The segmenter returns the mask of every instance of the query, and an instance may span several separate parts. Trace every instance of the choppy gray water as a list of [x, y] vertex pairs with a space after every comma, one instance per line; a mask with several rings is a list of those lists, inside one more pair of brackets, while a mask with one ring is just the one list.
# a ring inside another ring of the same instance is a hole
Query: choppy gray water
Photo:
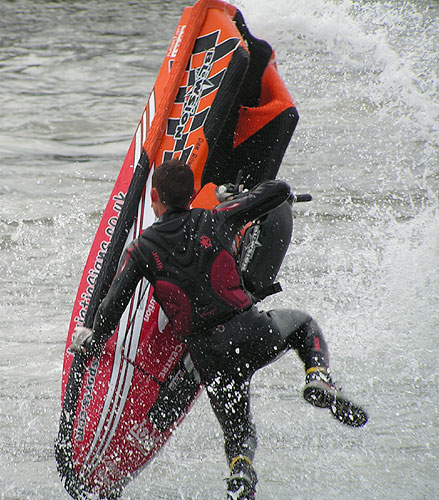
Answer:
[[[237, 3], [254, 33], [273, 42], [281, 71], [302, 115], [280, 173], [300, 192], [312, 192], [315, 201], [297, 209], [294, 239], [282, 271], [283, 294], [267, 301], [267, 306], [293, 306], [307, 310], [319, 321], [330, 344], [334, 377], [370, 411], [370, 423], [361, 431], [342, 427], [325, 412], [310, 408], [301, 398], [302, 368], [293, 352], [255, 376], [253, 388], [253, 407], [260, 437], [256, 465], [260, 478], [258, 499], [391, 499], [406, 500], [439, 498], [438, 364], [439, 232], [438, 196], [439, 176], [439, 5], [437, 0], [399, 1], [331, 0], [242, 0]], [[67, 498], [56, 472], [53, 449], [59, 418], [62, 354], [75, 293], [92, 238], [185, 1], [0, 1], [0, 498], [6, 500], [49, 500]], [[203, 394], [177, 433], [153, 463], [125, 490], [125, 499], [176, 500], [223, 499], [226, 470], [219, 428]]]

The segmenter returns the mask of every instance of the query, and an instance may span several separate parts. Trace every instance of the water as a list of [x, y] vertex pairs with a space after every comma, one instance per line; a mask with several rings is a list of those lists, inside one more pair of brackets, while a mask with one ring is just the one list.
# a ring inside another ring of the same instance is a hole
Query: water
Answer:
[[[371, 420], [363, 430], [343, 428], [324, 411], [313, 410], [301, 399], [303, 372], [294, 352], [256, 375], [253, 386], [253, 407], [260, 438], [256, 464], [259, 475], [258, 499], [391, 499], [406, 500], [439, 498], [438, 364], [439, 232], [438, 198], [439, 176], [439, 3], [435, 0], [358, 1], [296, 0], [292, 6], [280, 0], [236, 0], [254, 34], [268, 38], [276, 49], [279, 67], [302, 116], [280, 172], [298, 192], [312, 192], [314, 202], [297, 207], [294, 240], [282, 271], [283, 294], [267, 301], [267, 306], [292, 306], [308, 310], [322, 326], [330, 345], [333, 371], [346, 390], [367, 406]], [[47, 500], [68, 498], [58, 478], [52, 451], [59, 418], [62, 356], [74, 296], [93, 235], [185, 1], [80, 2], [0, 1], [0, 288], [0, 498], [4, 500]], [[184, 500], [224, 498], [225, 467], [220, 430], [203, 395], [178, 432], [156, 459], [125, 491], [125, 499]]]

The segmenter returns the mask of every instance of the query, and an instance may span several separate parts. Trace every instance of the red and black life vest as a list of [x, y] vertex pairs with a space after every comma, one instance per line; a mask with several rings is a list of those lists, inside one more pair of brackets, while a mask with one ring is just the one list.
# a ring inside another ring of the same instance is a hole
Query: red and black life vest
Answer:
[[216, 233], [214, 216], [212, 212], [203, 209], [179, 210], [172, 209], [164, 214], [163, 219], [146, 229], [139, 239], [135, 253], [139, 266], [144, 266], [145, 274], [154, 287], [154, 295], [173, 326], [174, 332], [181, 339], [192, 333], [201, 333], [218, 325], [234, 316], [237, 312], [250, 308], [252, 300], [244, 288], [234, 258]]

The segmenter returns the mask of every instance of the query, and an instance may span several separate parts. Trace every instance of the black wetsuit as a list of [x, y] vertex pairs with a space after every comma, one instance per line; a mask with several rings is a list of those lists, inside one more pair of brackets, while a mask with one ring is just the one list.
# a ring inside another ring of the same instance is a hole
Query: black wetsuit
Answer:
[[[213, 409], [224, 431], [226, 454], [229, 462], [238, 455], [245, 455], [252, 461], [256, 445], [256, 435], [250, 412], [249, 389], [251, 378], [255, 371], [273, 361], [288, 349], [296, 349], [306, 369], [316, 366], [327, 366], [327, 348], [319, 327], [309, 315], [300, 311], [287, 309], [261, 312], [256, 308], [253, 294], [246, 290], [232, 249], [237, 232], [248, 222], [259, 218], [283, 205], [290, 195], [290, 187], [282, 181], [266, 181], [248, 192], [220, 205], [213, 211], [198, 209], [170, 209], [129, 246], [123, 257], [116, 277], [95, 318], [94, 336], [97, 341], [105, 342], [114, 330], [139, 280], [145, 276], [154, 287], [154, 294], [171, 323], [175, 334], [187, 344], [192, 360], [204, 383]], [[281, 262], [275, 262], [268, 267], [269, 281], [273, 280]], [[266, 283], [263, 278], [254, 288]], [[283, 241], [285, 249], [289, 242]]]

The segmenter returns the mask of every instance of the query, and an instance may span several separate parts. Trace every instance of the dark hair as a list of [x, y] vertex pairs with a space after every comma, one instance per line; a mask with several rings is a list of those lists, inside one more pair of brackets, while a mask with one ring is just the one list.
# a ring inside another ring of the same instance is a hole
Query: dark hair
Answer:
[[152, 187], [156, 188], [159, 196], [162, 203], [170, 207], [186, 208], [189, 204], [194, 190], [194, 176], [192, 170], [181, 160], [173, 159], [164, 162], [155, 169], [152, 178]]

